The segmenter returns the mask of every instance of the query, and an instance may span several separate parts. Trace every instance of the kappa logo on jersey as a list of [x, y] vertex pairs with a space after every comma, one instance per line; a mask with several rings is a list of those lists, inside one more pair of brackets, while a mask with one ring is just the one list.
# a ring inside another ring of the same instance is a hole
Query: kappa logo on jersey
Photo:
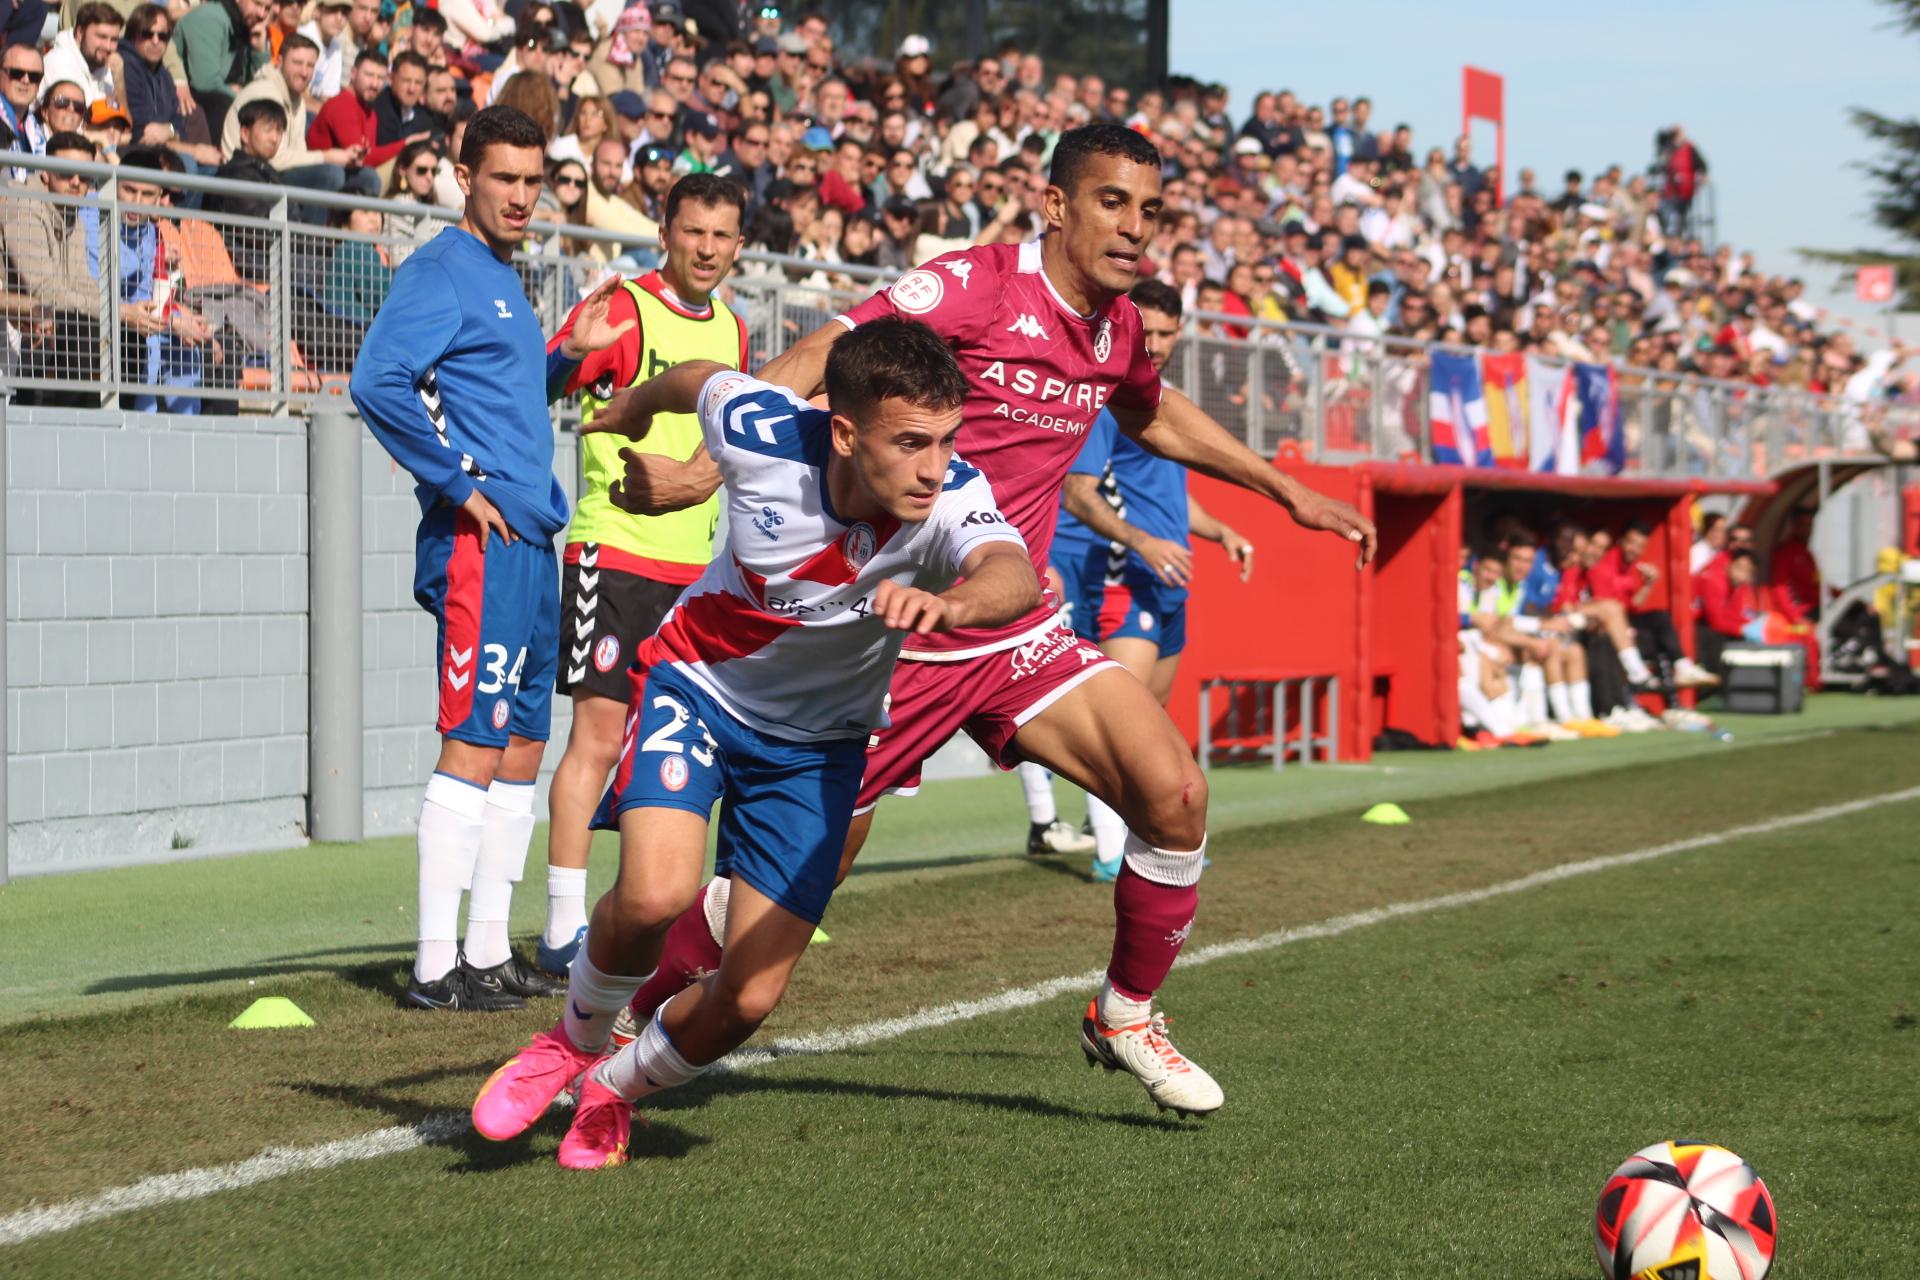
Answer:
[[1093, 344], [1093, 354], [1096, 362], [1103, 364], [1110, 358], [1112, 346], [1111, 318], [1103, 317]]
[[509, 309], [506, 300], [496, 298], [493, 301], [498, 313], [497, 318], [507, 319], [512, 317], [512, 313]]
[[594, 664], [597, 670], [603, 674], [611, 670], [618, 660], [620, 653], [620, 640], [616, 635], [602, 636], [595, 646], [593, 654]]
[[973, 268], [973, 262], [967, 259], [946, 260], [939, 264], [961, 282], [963, 290], [970, 284], [970, 275]]
[[785, 524], [785, 519], [770, 506], [762, 506], [761, 515], [753, 519], [753, 526], [770, 540], [778, 541], [780, 535], [774, 529]]
[[1008, 331], [1020, 334], [1030, 339], [1050, 340], [1044, 328], [1033, 315], [1022, 313], [1008, 327]]
[[856, 570], [863, 568], [872, 558], [877, 548], [877, 536], [873, 526], [861, 521], [850, 527], [843, 539], [843, 555], [849, 565]]
[[466, 688], [472, 677], [471, 662], [475, 651], [472, 646], [463, 651], [449, 645], [446, 679], [450, 687], [457, 691]]
[[944, 286], [940, 277], [928, 269], [917, 269], [902, 276], [891, 288], [888, 296], [900, 311], [910, 314], [924, 314], [937, 306], [943, 296]]
[[686, 787], [691, 773], [684, 757], [678, 755], [669, 755], [662, 759], [660, 767], [660, 781], [669, 791], [678, 792]]
[[510, 707], [508, 701], [503, 698], [495, 702], [491, 715], [492, 724], [495, 729], [501, 729], [506, 727], [510, 713]]

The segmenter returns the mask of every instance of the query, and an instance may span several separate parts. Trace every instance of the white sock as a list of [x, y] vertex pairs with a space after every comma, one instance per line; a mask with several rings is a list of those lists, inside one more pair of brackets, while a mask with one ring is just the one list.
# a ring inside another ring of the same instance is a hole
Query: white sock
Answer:
[[1110, 980], [1103, 978], [1096, 1002], [1100, 1020], [1108, 1029], [1117, 1029], [1135, 1025], [1147, 1020], [1151, 1014], [1151, 1001], [1136, 1001], [1120, 994], [1112, 986]]
[[1630, 681], [1637, 683], [1646, 682], [1652, 678], [1642, 655], [1636, 646], [1630, 645], [1617, 651], [1619, 659]]
[[1029, 761], [1023, 761], [1017, 767], [1016, 771], [1022, 786], [1031, 823], [1048, 826], [1058, 818], [1052, 786], [1052, 774], [1042, 766]]
[[566, 1034], [579, 1049], [590, 1052], [602, 1052], [610, 1038], [613, 1024], [620, 1010], [628, 1006], [639, 989], [652, 975], [629, 976], [605, 974], [595, 968], [584, 945], [570, 967], [567, 1004], [563, 1015], [562, 1024]]
[[513, 887], [521, 878], [536, 819], [534, 815], [535, 783], [495, 780], [486, 793], [484, 831], [473, 873], [465, 945], [466, 958], [475, 968], [488, 968], [506, 961], [511, 955], [508, 926]]
[[1546, 691], [1548, 701], [1552, 709], [1554, 718], [1564, 725], [1575, 719], [1569, 687], [1565, 682], [1549, 684]]
[[1087, 795], [1088, 814], [1096, 844], [1095, 854], [1099, 861], [1110, 864], [1123, 855], [1127, 833], [1124, 821], [1118, 813], [1090, 791]]
[[547, 920], [543, 936], [544, 943], [550, 947], [558, 947], [573, 941], [580, 928], [588, 923], [585, 906], [588, 869], [549, 866], [547, 874]]
[[1519, 716], [1521, 724], [1535, 724], [1545, 721], [1548, 716], [1545, 674], [1543, 669], [1537, 664], [1528, 663], [1521, 665], [1518, 683]]
[[614, 1055], [602, 1061], [594, 1073], [594, 1079], [627, 1099], [637, 1099], [697, 1078], [706, 1068], [688, 1063], [678, 1051], [662, 1027], [660, 1016], [657, 1012], [637, 1038]]
[[1591, 695], [1591, 686], [1588, 680], [1569, 682], [1570, 699], [1575, 718], [1579, 720], [1589, 720], [1594, 718]]
[[1512, 735], [1518, 726], [1519, 710], [1517, 691], [1510, 687], [1507, 692], [1499, 697], [1487, 699], [1488, 723], [1486, 727], [1497, 737], [1505, 738]]
[[418, 830], [418, 943], [414, 973], [419, 982], [436, 982], [453, 968], [456, 960], [460, 898], [471, 884], [484, 830], [487, 791], [461, 779], [435, 772], [427, 784]]

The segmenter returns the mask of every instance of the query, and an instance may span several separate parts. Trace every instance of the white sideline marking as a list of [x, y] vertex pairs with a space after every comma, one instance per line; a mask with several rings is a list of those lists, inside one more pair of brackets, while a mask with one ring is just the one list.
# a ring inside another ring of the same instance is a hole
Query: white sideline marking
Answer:
[[[394, 1126], [313, 1147], [267, 1150], [239, 1163], [154, 1176], [94, 1196], [17, 1212], [0, 1219], [0, 1246], [21, 1243], [117, 1215], [244, 1188], [283, 1177], [404, 1152], [451, 1140], [466, 1131], [470, 1118], [464, 1113], [436, 1113], [412, 1126]], [[1576, 877], [1821, 822], [1919, 798], [1918, 786], [1624, 853], [1564, 864], [1481, 888], [1386, 906], [1249, 938], [1215, 944], [1182, 955], [1176, 967], [1192, 967], [1303, 942], [1329, 938], [1396, 919], [1472, 905]], [[796, 1037], [737, 1052], [715, 1067], [721, 1071], [745, 1071], [777, 1059], [844, 1052], [917, 1032], [1035, 1005], [1095, 985], [1105, 971], [1098, 969], [999, 993], [979, 1000], [956, 1002], [841, 1030]]]

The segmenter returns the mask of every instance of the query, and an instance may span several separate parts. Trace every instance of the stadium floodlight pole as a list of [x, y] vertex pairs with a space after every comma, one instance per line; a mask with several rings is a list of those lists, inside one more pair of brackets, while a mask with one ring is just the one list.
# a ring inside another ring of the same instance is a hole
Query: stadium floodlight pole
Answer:
[[337, 400], [316, 407], [309, 422], [309, 602], [309, 838], [318, 841], [358, 841], [364, 837], [363, 775], [361, 436], [359, 420]]

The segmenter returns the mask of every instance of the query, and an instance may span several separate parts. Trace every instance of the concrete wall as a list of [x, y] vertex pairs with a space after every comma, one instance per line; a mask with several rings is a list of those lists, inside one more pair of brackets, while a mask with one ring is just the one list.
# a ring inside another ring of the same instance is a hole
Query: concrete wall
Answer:
[[[10, 407], [7, 416], [7, 767], [9, 861], [16, 875], [304, 844], [308, 769], [308, 441], [298, 419], [180, 417]], [[416, 506], [409, 480], [369, 436], [362, 440], [363, 602], [313, 602], [363, 612], [365, 826], [369, 835], [409, 831], [437, 751], [432, 621], [411, 600]], [[571, 494], [577, 470], [572, 436], [559, 437], [555, 468]], [[542, 786], [564, 744], [570, 708], [559, 701]]]
[[230, 420], [12, 408], [7, 415], [8, 816], [12, 868], [26, 873], [178, 856], [178, 851], [285, 846], [303, 839], [307, 709], [306, 441], [296, 422], [262, 419]]

